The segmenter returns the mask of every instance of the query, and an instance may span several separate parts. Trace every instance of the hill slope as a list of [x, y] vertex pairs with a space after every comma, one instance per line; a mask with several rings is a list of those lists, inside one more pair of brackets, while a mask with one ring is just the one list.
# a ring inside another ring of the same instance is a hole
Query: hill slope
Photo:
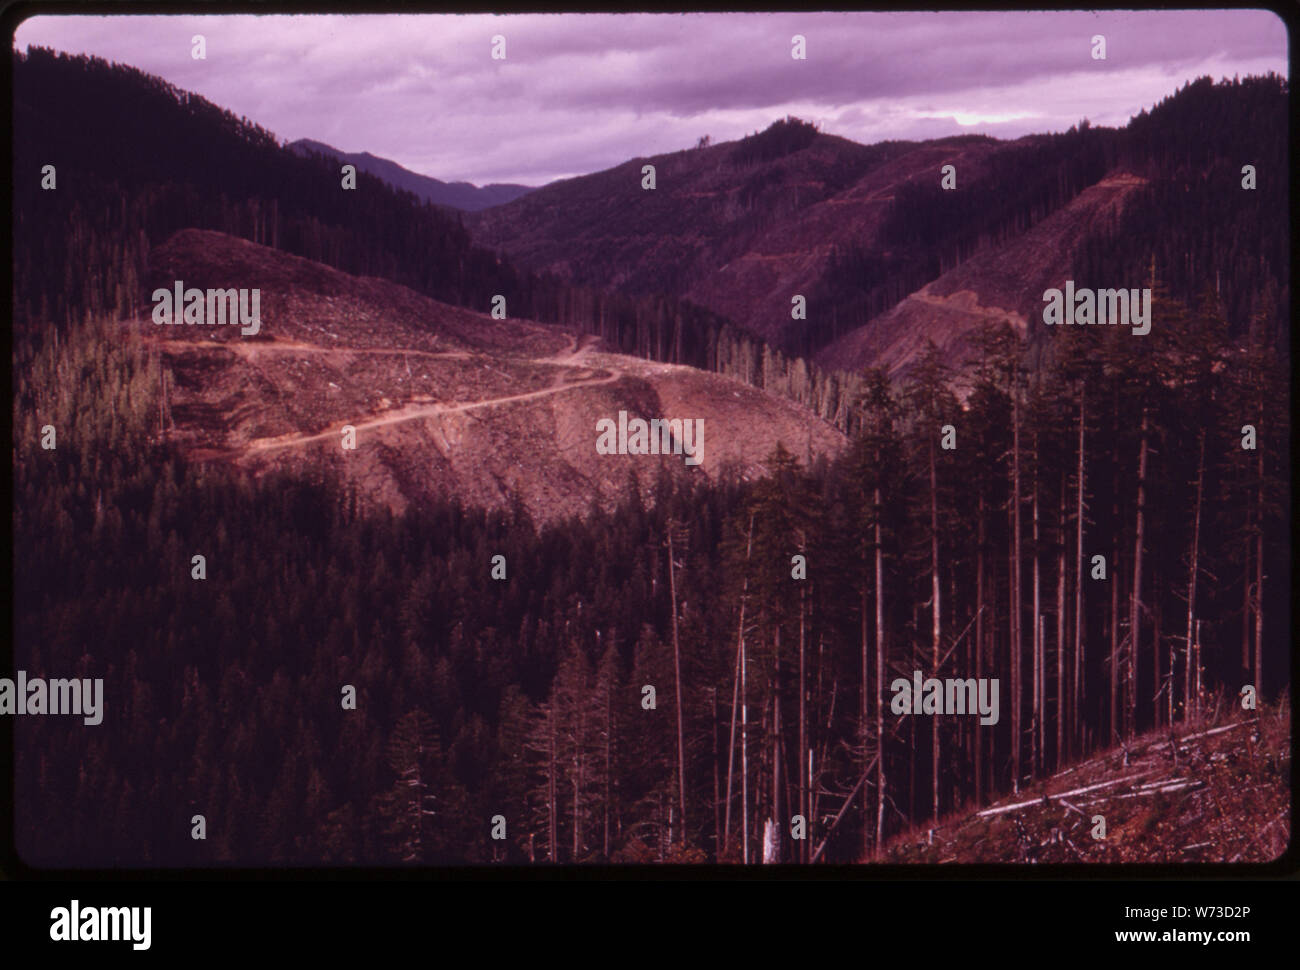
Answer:
[[[841, 451], [842, 434], [796, 404], [720, 375], [606, 352], [599, 339], [521, 320], [502, 320], [436, 302], [385, 280], [352, 277], [328, 267], [218, 233], [186, 229], [151, 253], [151, 285], [206, 287], [260, 287], [262, 327], [257, 337], [241, 337], [237, 327], [157, 326], [144, 314], [135, 325], [166, 356], [175, 378], [170, 397], [173, 440], [200, 459], [231, 461], [256, 473], [287, 467], [310, 474], [328, 467], [358, 486], [364, 499], [395, 509], [435, 496], [455, 495], [469, 505], [504, 508], [518, 499], [539, 522], [586, 512], [593, 502], [609, 506], [624, 495], [634, 474], [647, 500], [658, 473], [756, 476], [778, 440], [803, 459]], [[633, 417], [703, 420], [702, 462], [693, 468], [679, 455], [596, 454], [597, 420], [618, 418], [620, 410]], [[356, 430], [357, 449], [343, 451], [342, 428]]]
[[[488, 210], [465, 221], [477, 243], [505, 252], [518, 265], [585, 285], [612, 286], [630, 294], [665, 293], [686, 298], [726, 316], [757, 335], [781, 344], [804, 325], [790, 319], [791, 296], [810, 292], [826, 272], [833, 244], [869, 235], [894, 185], [938, 172], [937, 159], [975, 165], [1000, 143], [982, 137], [959, 137], [921, 146], [897, 141], [866, 146], [820, 132], [793, 119], [744, 140], [629, 161], [603, 172], [555, 182], [507, 205]], [[642, 188], [643, 166], [655, 166], [655, 190]]]
[[[615, 287], [626, 293], [666, 293], [703, 306], [787, 352], [806, 356], [882, 313], [953, 265], [1017, 236], [1106, 175], [1106, 152], [1116, 133], [1107, 130], [1028, 136], [1009, 143], [971, 134], [919, 143], [885, 142], [867, 146], [824, 133], [797, 119], [789, 119], [739, 141], [630, 161], [606, 171], [552, 183], [514, 202], [467, 217], [466, 224], [477, 244], [500, 251], [519, 266], [583, 284]], [[806, 319], [796, 319], [791, 310], [795, 295], [806, 299]], [[643, 166], [655, 167], [655, 190], [642, 188]], [[957, 190], [940, 187], [951, 165]]]
[[[1265, 862], [1275, 860], [1290, 843], [1290, 703], [1253, 712], [1235, 710], [1230, 699], [1222, 723], [1212, 719], [1196, 726], [1178, 724], [1173, 733], [1150, 732], [1126, 746], [1103, 753], [970, 814], [949, 816], [933, 827], [921, 827], [892, 839], [876, 861], [895, 863], [1124, 863]], [[1095, 815], [1105, 818], [1105, 838], [1093, 838]]]
[[829, 303], [815, 296], [832, 270], [836, 245], [872, 243], [879, 238], [899, 188], [925, 178], [938, 178], [942, 165], [956, 165], [964, 178], [977, 178], [1000, 144], [991, 139], [964, 136], [927, 143], [916, 147], [893, 145], [882, 151], [889, 159], [866, 169], [865, 174], [841, 190], [833, 192], [834, 182], [794, 186], [792, 208], [787, 217], [774, 220], [756, 235], [742, 253], [714, 267], [688, 289], [685, 296], [741, 324], [768, 340], [788, 345], [801, 324], [791, 318], [791, 297], [802, 293], [809, 301], [809, 318], [826, 317]]
[[950, 360], [962, 360], [968, 353], [965, 338], [986, 321], [1008, 321], [1025, 337], [1034, 323], [1041, 323], [1042, 295], [1048, 287], [1061, 287], [1071, 277], [1080, 245], [1091, 227], [1117, 221], [1125, 203], [1136, 190], [1146, 185], [1145, 178], [1118, 172], [1087, 189], [1067, 205], [1004, 245], [983, 250], [912, 294], [868, 325], [857, 329], [823, 349], [814, 359], [824, 367], [849, 371], [873, 365], [884, 367], [892, 376], [904, 375], [921, 350], [926, 338], [932, 339]]

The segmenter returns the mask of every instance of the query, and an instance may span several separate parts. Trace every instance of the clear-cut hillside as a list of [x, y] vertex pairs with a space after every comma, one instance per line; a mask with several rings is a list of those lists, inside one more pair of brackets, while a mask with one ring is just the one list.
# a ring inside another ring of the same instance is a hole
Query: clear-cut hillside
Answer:
[[[514, 263], [577, 283], [637, 294], [668, 294], [689, 299], [722, 314], [752, 332], [779, 343], [805, 325], [791, 318], [791, 296], [814, 291], [828, 270], [831, 247], [837, 244], [870, 244], [896, 188], [916, 179], [939, 179], [942, 164], [958, 164], [964, 180], [979, 178], [986, 158], [1006, 144], [980, 136], [964, 136], [924, 143], [888, 142], [867, 146], [806, 128], [777, 126], [744, 140], [629, 161], [607, 170], [550, 184], [508, 204], [466, 216], [465, 223], [479, 244], [506, 253]], [[642, 189], [642, 166], [655, 166], [656, 189]]]
[[[1255, 711], [1238, 710], [1235, 697], [1208, 702], [1204, 719], [1153, 732], [1074, 764], [1016, 793], [1001, 797], [987, 807], [952, 813], [935, 824], [925, 823], [888, 841], [878, 857], [866, 861], [919, 864], [948, 863], [1259, 863], [1275, 861], [1290, 844], [1291, 758], [1289, 701]], [[1097, 815], [1105, 819], [1105, 838], [1093, 837]]]
[[[1047, 288], [1060, 288], [1071, 275], [1071, 266], [1079, 244], [1092, 227], [1114, 222], [1130, 194], [1147, 183], [1143, 178], [1117, 172], [1079, 194], [1073, 201], [1005, 244], [982, 251], [915, 292], [881, 316], [827, 346], [816, 356], [816, 362], [829, 369], [852, 371], [868, 366], [882, 366], [893, 376], [905, 375], [929, 337], [951, 362], [959, 363], [970, 353], [965, 339], [987, 321], [1011, 323], [1023, 336], [1035, 325], [1041, 326], [1042, 295]], [[1080, 286], [1133, 287], [1145, 285], [1141, 278], [1097, 281], [1077, 281]]]
[[[539, 522], [587, 512], [593, 503], [611, 506], [636, 480], [648, 500], [657, 475], [754, 476], [778, 440], [801, 459], [839, 452], [845, 441], [839, 432], [803, 408], [734, 380], [687, 367], [661, 364], [605, 352], [599, 339], [521, 320], [501, 320], [434, 301], [385, 280], [353, 277], [316, 263], [221, 234], [185, 229], [152, 252], [149, 287], [240, 287], [261, 289], [261, 330], [254, 338], [231, 326], [162, 326], [151, 322], [148, 308], [130, 325], [163, 354], [175, 377], [168, 394], [173, 442], [196, 459], [230, 462], [257, 475], [275, 469], [315, 476], [330, 468], [355, 485], [364, 500], [399, 510], [435, 497], [454, 496], [473, 506], [505, 507], [519, 501]], [[704, 420], [702, 464], [690, 468], [682, 455], [598, 455], [596, 421], [617, 416], [621, 409], [631, 417]], [[356, 450], [342, 449], [342, 428], [356, 429]]]
[[[1065, 227], [1080, 236], [1091, 227], [1086, 219], [1099, 213], [1096, 197], [1110, 198], [1114, 187], [1094, 185], [1106, 169], [1088, 170], [1097, 152], [1075, 159], [1071, 153], [1078, 136], [1028, 136], [1008, 142], [973, 134], [917, 143], [895, 141], [863, 146], [794, 120], [734, 142], [631, 161], [602, 172], [550, 184], [508, 204], [465, 217], [476, 243], [504, 253], [514, 263], [580, 284], [638, 294], [668, 294], [702, 305], [786, 352], [807, 356], [839, 338], [849, 349], [863, 343], [866, 355], [836, 350], [823, 360], [845, 359], [853, 369], [889, 351], [900, 359], [882, 358], [893, 368], [914, 349], [887, 346], [896, 335], [886, 322], [890, 340], [864, 340], [849, 329], [868, 316], [867, 331], [898, 303], [940, 275], [943, 268], [987, 254], [986, 266], [999, 267], [999, 249], [1088, 188], [1098, 189], [1068, 215], [1053, 222], [1033, 240], [1053, 254], [1062, 246], [1048, 237]], [[655, 166], [656, 189], [642, 189], [642, 167]], [[792, 297], [805, 296], [806, 320], [792, 317]], [[953, 167], [956, 191], [940, 191], [946, 165]], [[952, 339], [940, 320], [931, 336], [942, 346]], [[962, 305], [958, 308], [996, 313], [1002, 304]], [[910, 307], [901, 319], [916, 323]]]
[[[791, 297], [796, 294], [811, 295], [831, 269], [832, 247], [849, 242], [870, 245], [876, 240], [899, 187], [921, 179], [939, 179], [942, 166], [952, 164], [959, 170], [963, 182], [977, 180], [984, 171], [985, 161], [1001, 144], [990, 139], [960, 137], [922, 144], [874, 166], [846, 188], [822, 198], [808, 192], [809, 204], [774, 222], [756, 236], [743, 252], [713, 269], [689, 288], [684, 296], [748, 327], [766, 339], [779, 341], [798, 323], [791, 318]], [[810, 312], [826, 313], [826, 306], [814, 306]]]

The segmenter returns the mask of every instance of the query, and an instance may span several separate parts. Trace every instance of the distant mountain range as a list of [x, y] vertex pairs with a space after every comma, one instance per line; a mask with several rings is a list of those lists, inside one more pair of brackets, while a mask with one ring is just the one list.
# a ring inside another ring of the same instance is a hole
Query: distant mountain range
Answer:
[[413, 172], [390, 160], [373, 155], [368, 152], [348, 153], [327, 144], [309, 139], [300, 139], [287, 146], [293, 151], [302, 155], [317, 153], [339, 159], [381, 179], [396, 188], [414, 193], [418, 197], [433, 204], [464, 211], [476, 211], [510, 202], [532, 191], [533, 187], [515, 184], [494, 183], [480, 187], [467, 182], [446, 182]]

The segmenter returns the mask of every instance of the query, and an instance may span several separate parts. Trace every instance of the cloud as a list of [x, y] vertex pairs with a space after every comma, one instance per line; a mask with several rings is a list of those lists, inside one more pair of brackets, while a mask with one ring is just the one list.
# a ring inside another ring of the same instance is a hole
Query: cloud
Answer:
[[[365, 150], [445, 180], [541, 182], [608, 167], [630, 158], [689, 147], [706, 132], [717, 142], [742, 136], [790, 113], [822, 122], [824, 130], [863, 142], [979, 132], [1001, 137], [1066, 129], [1086, 115], [1094, 124], [1120, 124], [1197, 76], [1287, 71], [1287, 38], [1283, 22], [1267, 10], [1174, 11], [712, 14], [41, 16], [20, 23], [14, 46], [36, 44], [131, 64], [249, 118], [287, 140], [310, 136], [350, 151]], [[207, 60], [191, 59], [191, 37], [205, 35]], [[1091, 59], [1093, 35], [1107, 37], [1107, 59]], [[791, 58], [791, 37], [806, 37], [807, 60]], [[491, 59], [492, 37], [505, 37], [507, 58]]]

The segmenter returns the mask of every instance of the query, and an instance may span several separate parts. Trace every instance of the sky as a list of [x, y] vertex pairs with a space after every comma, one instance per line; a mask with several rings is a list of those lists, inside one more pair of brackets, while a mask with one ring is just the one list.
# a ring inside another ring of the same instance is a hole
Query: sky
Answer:
[[[1289, 72], [1285, 22], [1267, 10], [1192, 10], [1188, 11], [430, 15], [37, 16], [20, 23], [12, 43], [20, 51], [32, 44], [129, 64], [254, 121], [286, 141], [308, 137], [350, 152], [367, 151], [444, 181], [513, 182], [531, 185], [601, 170], [633, 158], [691, 148], [706, 133], [715, 143], [742, 137], [790, 114], [818, 123], [823, 131], [864, 143], [978, 133], [1001, 138], [1065, 130], [1086, 117], [1094, 125], [1120, 125], [1194, 78]], [[203, 34], [207, 58], [193, 58], [192, 37]], [[805, 60], [791, 57], [795, 34], [805, 37]], [[1093, 58], [1097, 34], [1105, 37], [1106, 59]], [[504, 60], [491, 57], [496, 36], [504, 37]]]

